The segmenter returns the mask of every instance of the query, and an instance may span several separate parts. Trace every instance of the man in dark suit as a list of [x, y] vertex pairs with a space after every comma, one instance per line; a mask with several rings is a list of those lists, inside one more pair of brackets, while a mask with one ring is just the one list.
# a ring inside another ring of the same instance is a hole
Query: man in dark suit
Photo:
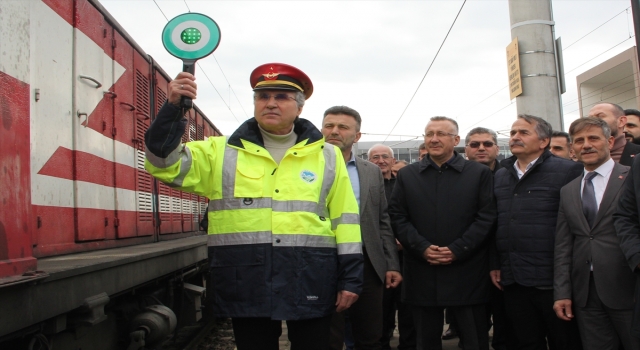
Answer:
[[631, 336], [631, 327], [633, 307], [633, 292], [635, 280], [633, 274], [624, 264], [624, 256], [620, 247], [613, 222], [613, 217], [629, 168], [616, 163], [611, 159], [609, 149], [615, 142], [608, 125], [604, 120], [590, 117], [576, 120], [571, 125], [569, 131], [572, 141], [572, 147], [579, 162], [584, 163], [584, 175], [577, 178], [562, 188], [556, 231], [554, 260], [554, 310], [560, 319], [569, 321], [576, 316], [584, 349], [602, 350], [607, 349], [617, 350], [621, 341], [626, 350], [640, 349], [640, 339]]
[[611, 157], [614, 161], [630, 167], [636, 154], [640, 153], [640, 146], [626, 140], [623, 130], [627, 120], [623, 109], [619, 105], [605, 102], [594, 105], [589, 112], [589, 116], [605, 120], [609, 126], [611, 131], [611, 134], [614, 138], [614, 144], [610, 152]]
[[[382, 304], [384, 287], [393, 289], [402, 281], [394, 236], [391, 230], [383, 179], [380, 169], [374, 164], [356, 157], [352, 150], [352, 145], [360, 139], [361, 118], [358, 112], [346, 106], [334, 106], [325, 111], [321, 130], [327, 142], [340, 148], [347, 164], [347, 170], [359, 205], [364, 261], [364, 281], [363, 290], [358, 299], [347, 312], [350, 320], [356, 349], [380, 349], [380, 339], [382, 335]], [[336, 313], [332, 319], [331, 340], [331, 348], [341, 350], [344, 339], [344, 314]]]
[[[496, 131], [482, 127], [476, 127], [469, 131], [465, 138], [465, 154], [468, 160], [478, 162], [489, 167], [494, 175], [503, 166], [496, 160], [499, 153], [499, 148]], [[515, 349], [515, 338], [507, 318], [505, 309], [503, 292], [496, 288], [491, 288], [491, 299], [488, 308], [489, 315], [492, 319], [493, 332], [492, 345], [493, 349], [498, 350]]]

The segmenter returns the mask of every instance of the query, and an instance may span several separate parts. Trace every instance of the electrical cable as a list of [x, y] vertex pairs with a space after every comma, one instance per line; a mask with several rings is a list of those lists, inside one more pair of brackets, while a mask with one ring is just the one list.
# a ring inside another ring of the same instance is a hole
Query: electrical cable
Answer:
[[[575, 44], [591, 34], [623, 13], [628, 11], [631, 7], [627, 7], [626, 9], [618, 13], [601, 24], [584, 35], [567, 46], [562, 49], [563, 52], [566, 51]], [[482, 100], [471, 107], [462, 112], [455, 117], [456, 119], [460, 116], [468, 111], [473, 109], [495, 95], [503, 90], [509, 86], [506, 85]], [[563, 74], [566, 76], [570, 71]], [[573, 69], [572, 71], [578, 68], [579, 66]], [[585, 62], [586, 63], [589, 61]]]
[[[571, 72], [575, 70], [581, 66], [589, 62], [607, 52], [622, 44], [632, 38], [633, 38], [633, 36], [628, 38], [599, 54], [585, 62], [584, 62], [578, 66], [575, 67], [571, 70], [565, 73], [565, 76]], [[506, 108], [514, 102], [511, 102], [510, 104], [487, 116], [469, 127], [470, 128], [476, 125], [492, 116]], [[571, 112], [565, 114], [569, 114], [579, 110], [580, 109], [578, 109]]]
[[509, 104], [503, 107], [491, 114], [475, 123], [468, 127], [470, 129], [476, 125], [486, 120], [492, 116], [505, 109], [515, 103], [512, 100]]
[[617, 17], [621, 14], [628, 11], [630, 7], [630, 6], [626, 8], [626, 9], [615, 15], [600, 25], [583, 36], [567, 46], [562, 50], [563, 52], [567, 50], [572, 46], [586, 37], [612, 20]]
[[438, 55], [446, 41], [458, 18], [467, 1], [468, 0], [464, 0], [447, 33], [436, 53], [432, 61], [423, 77], [402, 113], [383, 141], [384, 143], [393, 131], [400, 121], [413, 100], [426, 77], [434, 63]]
[[[226, 103], [226, 102], [220, 93], [211, 80], [208, 76], [206, 72], [202, 67], [198, 61], [197, 65], [205, 76], [218, 95], [221, 99], [223, 103], [228, 109], [236, 121], [240, 124], [242, 124], [241, 123], [235, 115], [231, 109], [230, 105]], [[169, 21], [169, 20], [156, 1], [157, 0], [153, 0], [157, 7], [160, 11], [167, 21]], [[220, 68], [222, 72], [222, 68], [220, 67]], [[186, 2], [185, 0], [185, 4], [186, 6]], [[188, 4], [187, 7], [188, 9]], [[224, 76], [224, 71], [223, 74]], [[226, 75], [225, 78], [226, 80]]]
[[[629, 89], [608, 97], [609, 98], [615, 97], [621, 95], [630, 91], [634, 91], [635, 89], [635, 85], [630, 89]], [[582, 109], [584, 109], [588, 107], [593, 106], [600, 103], [604, 103], [607, 101], [604, 101], [600, 100], [593, 103], [588, 104], [582, 107]], [[580, 110], [581, 108], [579, 108], [567, 113], [573, 113]], [[618, 104], [622, 103], [621, 101], [620, 103], [616, 103]], [[622, 101], [625, 102], [627, 101]]]
[[620, 87], [631, 83], [635, 83], [635, 81], [633, 80], [626, 82], [616, 86], [613, 86], [611, 89], [605, 90], [604, 89], [624, 80], [635, 75], [635, 73], [632, 73], [621, 78], [598, 89], [586, 94], [581, 96], [581, 98], [577, 98], [571, 100], [566, 102], [563, 106], [564, 107], [579, 101], [582, 98], [583, 99], [594, 96], [594, 95], [606, 92], [611, 90], [612, 89]]
[[607, 52], [622, 44], [632, 38], [636, 36], [634, 35], [630, 37], [617, 44], [594, 57], [586, 61], [579, 65], [568, 71], [564, 74], [565, 76], [570, 73], [574, 71], [578, 68], [589, 62]]
[[[227, 83], [230, 90], [233, 94], [238, 102], [240, 106], [240, 107], [247, 118], [249, 118], [249, 117], [238, 97], [227, 78], [225, 73], [214, 54], [210, 55], [213, 57], [223, 76]], [[189, 10], [190, 13], [191, 11], [186, 1], [187, 0], [183, 0], [185, 4]], [[229, 106], [230, 104], [232, 102], [229, 102]]]
[[153, 1], [164, 17], [168, 22], [169, 20], [168, 18], [165, 14], [160, 7], [156, 1], [157, 0], [153, 0]]

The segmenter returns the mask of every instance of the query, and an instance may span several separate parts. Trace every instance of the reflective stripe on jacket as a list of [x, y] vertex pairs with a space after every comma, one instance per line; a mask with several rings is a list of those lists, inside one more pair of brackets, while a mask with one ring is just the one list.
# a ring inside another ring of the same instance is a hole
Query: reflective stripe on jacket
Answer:
[[305, 319], [325, 316], [333, 311], [337, 291], [342, 289], [360, 294], [362, 282], [362, 258], [358, 208], [341, 152], [333, 146], [325, 143], [319, 131], [309, 122], [303, 119], [296, 120], [294, 132], [298, 135], [297, 143], [287, 151], [280, 164], [276, 163], [265, 148], [255, 119], [249, 119], [227, 140], [223, 137], [214, 137], [181, 145], [162, 159], [148, 150], [145, 167], [155, 177], [174, 188], [209, 197], [209, 255], [213, 281], [216, 316], [237, 317], [270, 317], [274, 319]]

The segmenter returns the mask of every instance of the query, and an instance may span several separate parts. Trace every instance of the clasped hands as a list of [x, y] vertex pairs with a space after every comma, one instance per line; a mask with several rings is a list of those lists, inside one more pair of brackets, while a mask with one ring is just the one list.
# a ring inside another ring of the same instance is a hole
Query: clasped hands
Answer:
[[454, 254], [450, 250], [448, 247], [440, 247], [435, 245], [431, 245], [424, 251], [423, 255], [424, 259], [432, 265], [447, 265], [452, 263], [456, 258]]

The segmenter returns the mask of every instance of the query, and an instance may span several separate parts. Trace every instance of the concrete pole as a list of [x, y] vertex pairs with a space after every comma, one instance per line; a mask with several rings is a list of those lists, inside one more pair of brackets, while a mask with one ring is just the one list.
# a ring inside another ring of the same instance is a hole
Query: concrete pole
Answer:
[[557, 69], [554, 31], [551, 4], [551, 0], [509, 0], [509, 7], [512, 39], [517, 37], [519, 42], [520, 62], [520, 69], [522, 80], [523, 93], [516, 98], [517, 110], [518, 114], [528, 114], [540, 117], [548, 121], [555, 131], [564, 129], [559, 88], [559, 82], [557, 76]]
[[631, 0], [633, 18], [634, 24], [634, 28], [636, 45], [636, 49], [639, 59], [640, 57], [640, 0]]

